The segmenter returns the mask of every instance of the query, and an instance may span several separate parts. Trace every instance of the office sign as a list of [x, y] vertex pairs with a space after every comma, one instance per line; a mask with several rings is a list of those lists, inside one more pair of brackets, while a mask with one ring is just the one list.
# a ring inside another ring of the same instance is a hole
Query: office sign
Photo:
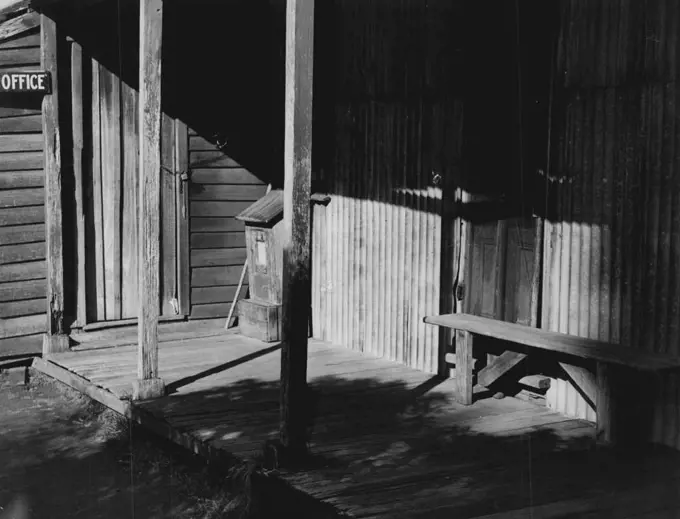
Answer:
[[0, 72], [0, 92], [17, 93], [34, 93], [51, 94], [51, 76], [49, 72]]

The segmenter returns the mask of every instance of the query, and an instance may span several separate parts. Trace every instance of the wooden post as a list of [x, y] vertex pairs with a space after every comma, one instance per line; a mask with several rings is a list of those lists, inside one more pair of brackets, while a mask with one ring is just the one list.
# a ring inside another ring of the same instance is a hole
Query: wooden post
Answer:
[[51, 74], [52, 82], [52, 93], [44, 96], [42, 103], [42, 117], [44, 141], [46, 247], [47, 273], [47, 329], [43, 339], [43, 356], [48, 355], [69, 350], [69, 339], [65, 332], [64, 319], [64, 264], [63, 251], [62, 162], [60, 140], [58, 77], [57, 56], [57, 29], [55, 21], [46, 15], [40, 14], [41, 38], [41, 65], [43, 70]]
[[464, 405], [471, 405], [473, 402], [473, 369], [474, 365], [473, 350], [473, 335], [466, 331], [456, 330], [456, 355], [455, 380], [457, 391], [458, 402]]
[[161, 70], [163, 0], [140, 0], [140, 47], [139, 116], [140, 120], [139, 203], [139, 262], [138, 376], [133, 389], [133, 400], [142, 400], [162, 396], [165, 392], [165, 386], [158, 374], [158, 324], [160, 312], [160, 220], [161, 156]]
[[598, 444], [619, 448], [636, 450], [650, 440], [653, 417], [652, 403], [656, 380], [652, 374], [626, 367], [604, 362], [597, 362], [596, 440]]
[[284, 187], [282, 301], [282, 331], [284, 336], [281, 361], [281, 420], [280, 439], [286, 452], [294, 457], [306, 453], [307, 362], [309, 309], [311, 301], [310, 264], [310, 207], [311, 185], [313, 50], [314, 24], [314, 0], [287, 0], [286, 27], [286, 56], [284, 168], [285, 176]]

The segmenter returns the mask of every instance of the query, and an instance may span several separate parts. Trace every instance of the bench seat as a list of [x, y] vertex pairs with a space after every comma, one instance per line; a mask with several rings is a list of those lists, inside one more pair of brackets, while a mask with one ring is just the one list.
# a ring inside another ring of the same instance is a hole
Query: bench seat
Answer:
[[[424, 323], [449, 328], [456, 331], [456, 382], [459, 402], [469, 406], [473, 401], [473, 372], [475, 364], [473, 357], [474, 336], [484, 336], [522, 346], [521, 351], [525, 352], [528, 347], [595, 361], [597, 367], [595, 376], [596, 396], [594, 403], [597, 417], [596, 438], [599, 442], [608, 444], [637, 442], [647, 438], [646, 428], [653, 420], [649, 414], [653, 380], [647, 375], [680, 368], [680, 357], [645, 351], [601, 341], [521, 325], [468, 314], [459, 313], [424, 317]], [[522, 360], [529, 353], [506, 352], [505, 364], [509, 366]], [[572, 378], [582, 369], [560, 363]], [[479, 372], [478, 377], [491, 380], [487, 373]], [[497, 359], [500, 366], [504, 362], [503, 355]]]
[[425, 323], [446, 327], [536, 348], [553, 351], [588, 359], [626, 366], [647, 371], [656, 371], [680, 368], [680, 358], [672, 356], [638, 350], [614, 344], [536, 328], [514, 323], [499, 321], [483, 317], [460, 313], [428, 317], [424, 318]]

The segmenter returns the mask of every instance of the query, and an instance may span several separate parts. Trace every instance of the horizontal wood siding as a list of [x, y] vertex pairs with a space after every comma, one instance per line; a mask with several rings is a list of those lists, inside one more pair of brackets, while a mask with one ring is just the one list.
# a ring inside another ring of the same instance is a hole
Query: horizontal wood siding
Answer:
[[[189, 187], [190, 241], [190, 284], [191, 318], [226, 317], [234, 297], [246, 257], [244, 224], [233, 218], [266, 193], [266, 186], [260, 179], [219, 150], [214, 143], [190, 130], [189, 157], [191, 170]], [[240, 297], [244, 299], [247, 289], [247, 276]]]
[[[0, 356], [29, 351], [39, 351], [40, 343], [38, 335], [33, 339], [29, 336], [44, 332], [46, 327], [46, 288], [44, 188], [42, 118], [41, 120], [41, 98], [29, 95], [11, 95], [3, 94], [0, 98]], [[0, 43], [0, 72], [14, 67], [29, 70], [40, 70], [40, 52], [38, 31], [33, 31]], [[13, 339], [26, 335], [25, 339]]]
[[445, 36], [454, 32], [461, 5], [455, 2], [433, 2], [407, 1], [396, 4], [378, 0], [361, 1], [333, 1], [333, 13], [326, 13], [336, 29], [329, 38], [343, 49], [331, 51], [333, 43], [318, 48], [319, 63], [333, 63], [332, 79], [327, 86], [335, 96], [329, 101], [335, 109], [316, 128], [314, 150], [332, 149], [324, 166], [326, 173], [320, 180], [332, 198], [329, 205], [314, 207], [312, 247], [313, 311], [313, 334], [317, 338], [399, 362], [432, 373], [437, 372], [439, 345], [437, 328], [423, 324], [423, 317], [439, 313], [442, 246], [442, 180], [452, 178], [460, 161], [462, 102], [448, 82], [456, 65], [456, 40]]
[[[543, 326], [553, 330], [620, 343], [621, 348], [634, 348], [680, 355], [680, 176], [678, 146], [680, 136], [678, 94], [679, 23], [680, 10], [673, 0], [653, 0], [646, 2], [591, 2], [587, 0], [564, 0], [559, 66], [561, 76], [555, 108], [563, 113], [555, 122], [556, 138], [552, 176], [558, 195], [557, 218], [546, 225]], [[676, 375], [663, 376], [656, 396], [652, 440], [680, 449], [680, 378]], [[548, 394], [548, 405], [569, 415], [594, 419], [593, 411], [568, 382], [554, 381]]]

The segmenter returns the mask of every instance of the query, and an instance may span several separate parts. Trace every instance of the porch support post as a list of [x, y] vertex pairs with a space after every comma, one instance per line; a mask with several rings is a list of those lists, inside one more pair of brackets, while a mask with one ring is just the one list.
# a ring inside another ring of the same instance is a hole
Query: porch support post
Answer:
[[284, 180], [282, 323], [283, 340], [281, 364], [281, 399], [280, 403], [281, 419], [280, 440], [290, 460], [306, 454], [307, 429], [305, 415], [308, 410], [307, 367], [309, 310], [311, 302], [310, 264], [310, 216], [312, 137], [313, 38], [314, 34], [314, 0], [288, 0], [286, 16], [286, 50], [285, 107]]
[[52, 84], [52, 93], [44, 96], [42, 103], [42, 117], [44, 141], [45, 197], [47, 285], [47, 328], [43, 340], [43, 356], [52, 354], [69, 350], [69, 339], [65, 332], [64, 315], [65, 298], [64, 294], [63, 221], [62, 192], [62, 151], [60, 143], [59, 92], [58, 88], [57, 47], [58, 43], [56, 21], [44, 14], [40, 14], [41, 40], [41, 65], [43, 70], [51, 74]]
[[138, 330], [138, 378], [133, 387], [133, 400], [143, 400], [165, 395], [165, 385], [158, 373], [158, 323], [160, 311], [160, 212], [161, 160], [161, 66], [162, 42], [163, 0], [140, 0], [140, 35], [139, 124], [140, 131], [139, 192], [139, 211], [138, 215], [139, 235], [139, 307]]

